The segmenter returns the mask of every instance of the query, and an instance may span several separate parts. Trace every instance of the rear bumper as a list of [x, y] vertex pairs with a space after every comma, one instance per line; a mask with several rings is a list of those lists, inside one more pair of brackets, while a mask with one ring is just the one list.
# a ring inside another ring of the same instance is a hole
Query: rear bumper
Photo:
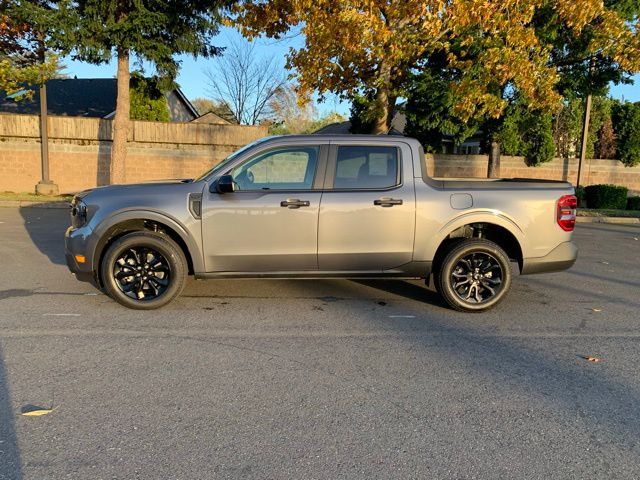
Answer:
[[522, 274], [532, 274], [554, 272], [566, 270], [573, 266], [577, 258], [578, 250], [577, 246], [572, 242], [564, 242], [559, 245], [544, 257], [530, 258], [525, 258], [523, 262]]

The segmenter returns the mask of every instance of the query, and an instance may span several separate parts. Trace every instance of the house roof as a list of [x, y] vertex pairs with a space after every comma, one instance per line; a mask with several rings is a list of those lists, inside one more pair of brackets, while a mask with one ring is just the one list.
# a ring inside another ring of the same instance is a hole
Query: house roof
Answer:
[[[47, 82], [47, 99], [48, 113], [52, 115], [108, 118], [112, 117], [116, 109], [117, 79], [113, 78], [101, 79], [72, 79], [52, 79]], [[0, 91], [0, 112], [23, 114], [39, 114], [39, 89], [36, 88], [32, 97], [23, 99], [17, 102], [6, 96], [5, 92]], [[199, 114], [178, 87], [174, 91], [186, 109], [195, 119]]]
[[212, 112], [208, 112], [192, 120], [193, 123], [218, 124], [228, 124], [231, 123], [218, 115]]
[[[116, 98], [116, 79], [54, 79], [47, 82], [47, 97], [48, 113], [52, 115], [94, 117], [105, 117], [115, 110]], [[0, 111], [9, 113], [28, 114], [39, 114], [39, 91], [36, 87], [33, 97], [23, 99], [17, 102], [3, 94], [0, 103]]]

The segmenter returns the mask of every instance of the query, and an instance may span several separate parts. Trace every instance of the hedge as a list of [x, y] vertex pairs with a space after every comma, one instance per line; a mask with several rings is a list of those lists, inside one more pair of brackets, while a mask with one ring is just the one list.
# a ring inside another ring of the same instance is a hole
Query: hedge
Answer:
[[627, 198], [628, 190], [626, 187], [613, 185], [594, 185], [585, 187], [585, 193], [587, 205], [588, 208], [597, 209], [619, 209], [624, 210], [627, 206]]
[[632, 196], [627, 199], [627, 210], [640, 210], [640, 196]]

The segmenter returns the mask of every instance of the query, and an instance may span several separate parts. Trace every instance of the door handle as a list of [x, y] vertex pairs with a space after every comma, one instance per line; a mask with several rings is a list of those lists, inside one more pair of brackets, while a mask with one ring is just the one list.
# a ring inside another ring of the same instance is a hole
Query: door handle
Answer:
[[400, 199], [396, 199], [388, 197], [383, 197], [381, 198], [373, 201], [374, 205], [378, 206], [387, 207], [391, 207], [395, 205], [402, 205], [404, 200]]
[[282, 207], [286, 207], [292, 209], [296, 209], [302, 207], [309, 207], [310, 205], [310, 201], [305, 200], [293, 199], [287, 199], [285, 200], [280, 202], [280, 206]]

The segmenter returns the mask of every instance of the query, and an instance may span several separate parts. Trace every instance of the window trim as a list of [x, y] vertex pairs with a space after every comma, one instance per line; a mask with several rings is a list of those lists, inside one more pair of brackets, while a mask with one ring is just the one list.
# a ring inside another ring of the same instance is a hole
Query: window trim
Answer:
[[276, 150], [291, 150], [309, 148], [318, 148], [318, 153], [313, 180], [311, 184], [311, 188], [306, 188], [296, 189], [292, 188], [286, 189], [262, 189], [240, 190], [234, 191], [234, 194], [245, 193], [268, 193], [291, 192], [318, 192], [322, 191], [326, 172], [329, 144], [315, 143], [304, 144], [282, 145], [277, 145], [259, 151], [237, 164], [228, 169], [224, 174], [231, 174], [232, 171], [239, 168], [259, 156], [262, 156]]
[[[326, 177], [323, 190], [329, 192], [383, 192], [397, 189], [403, 187], [403, 177], [402, 173], [403, 165], [402, 150], [396, 145], [378, 145], [354, 143], [346, 144], [330, 144], [328, 159], [326, 166]], [[367, 147], [378, 148], [383, 147], [395, 149], [397, 153], [397, 171], [396, 184], [392, 186], [381, 188], [334, 188], [335, 176], [337, 172], [337, 163], [338, 149], [341, 147]]]

